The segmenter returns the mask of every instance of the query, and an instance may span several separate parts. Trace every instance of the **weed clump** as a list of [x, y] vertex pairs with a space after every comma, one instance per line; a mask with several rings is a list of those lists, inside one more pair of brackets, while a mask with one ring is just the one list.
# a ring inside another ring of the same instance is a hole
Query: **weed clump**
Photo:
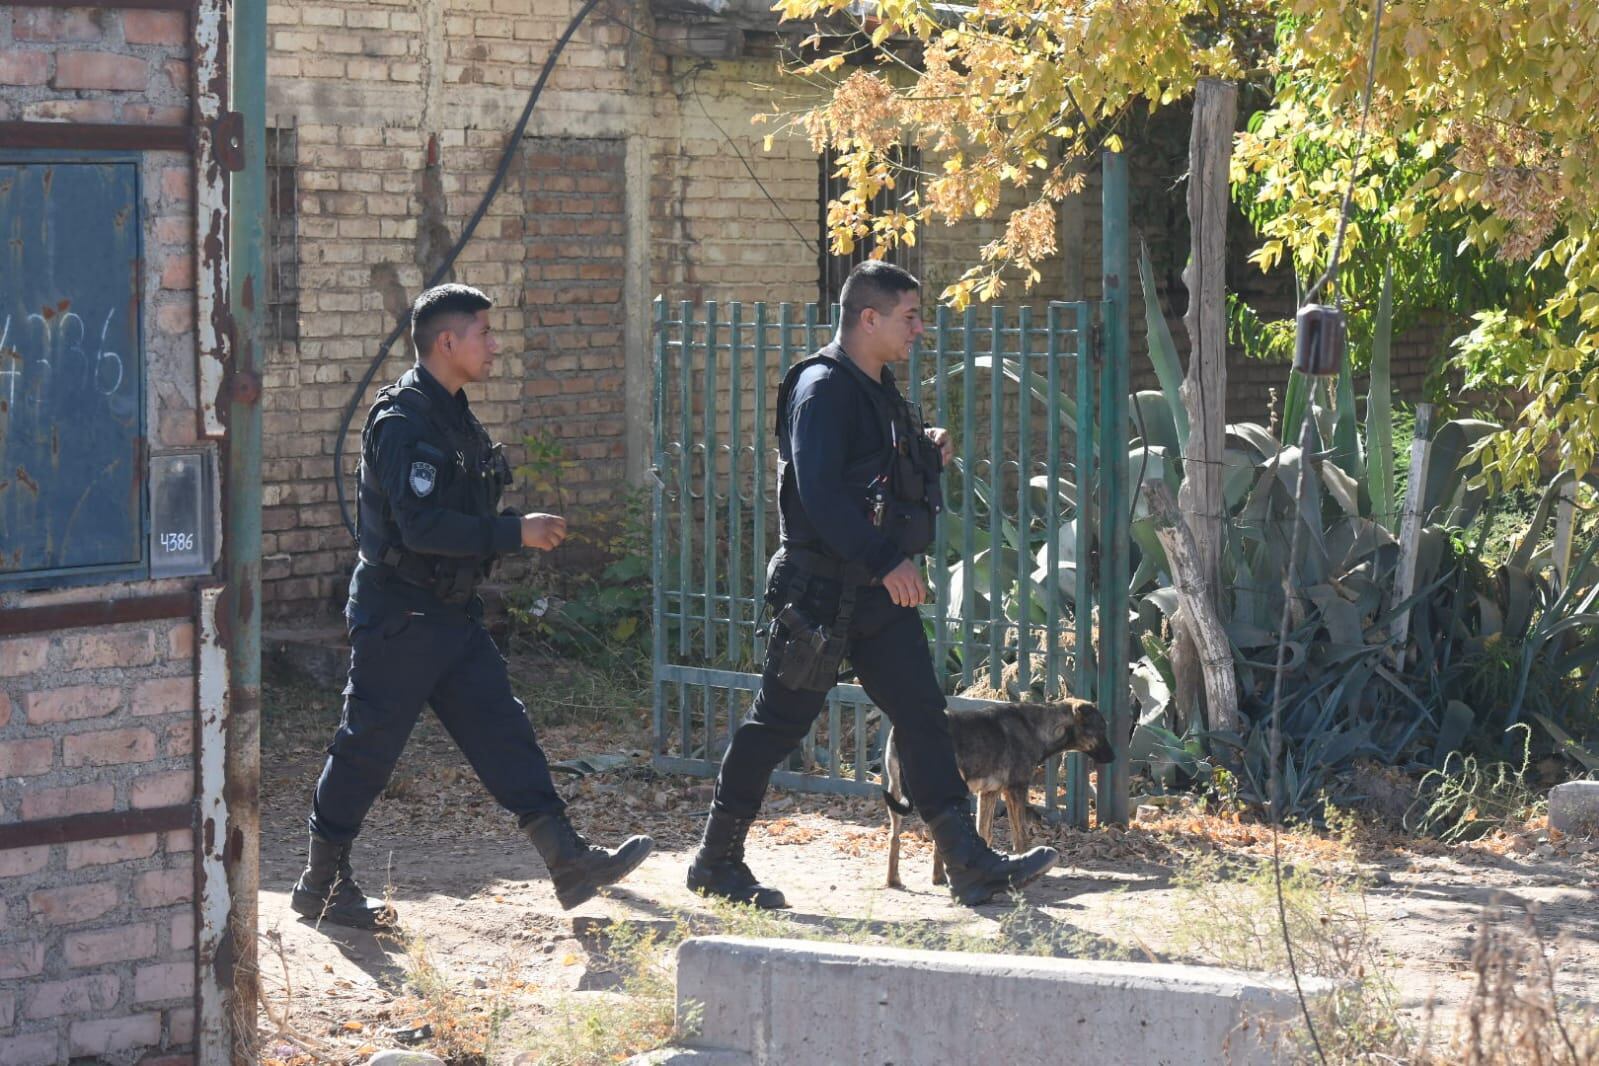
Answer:
[[1531, 730], [1524, 723], [1515, 727], [1523, 732], [1522, 763], [1517, 767], [1505, 762], [1485, 762], [1470, 754], [1451, 753], [1440, 768], [1427, 773], [1419, 784], [1417, 797], [1405, 819], [1406, 829], [1430, 834], [1449, 844], [1479, 839], [1492, 831], [1520, 826], [1539, 814], [1545, 802], [1527, 780], [1531, 762]]

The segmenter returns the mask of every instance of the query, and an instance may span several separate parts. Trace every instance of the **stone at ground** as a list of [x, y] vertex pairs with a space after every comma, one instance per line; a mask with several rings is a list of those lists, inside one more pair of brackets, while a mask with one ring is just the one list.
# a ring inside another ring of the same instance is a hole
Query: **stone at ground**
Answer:
[[1549, 796], [1549, 827], [1569, 835], [1582, 836], [1599, 834], [1599, 781], [1584, 780], [1563, 783], [1554, 787]]
[[409, 1050], [385, 1050], [377, 1053], [367, 1062], [367, 1066], [445, 1066], [443, 1060], [429, 1053]]
[[[1073, 1048], [1073, 1061], [1125, 1062], [1161, 1066], [1262, 1066], [1279, 1061], [1280, 1041], [1301, 1010], [1291, 983], [1284, 979], [1200, 966], [1007, 956], [738, 937], [707, 937], [687, 939], [678, 949], [677, 997], [680, 1022], [691, 1017], [698, 1026], [693, 1046], [746, 1052], [756, 1061], [798, 1066], [827, 1066], [848, 1061], [880, 1063], [1032, 1062], [1041, 1048]], [[1306, 996], [1319, 999], [1335, 987], [1328, 981], [1306, 977], [1302, 981]]]

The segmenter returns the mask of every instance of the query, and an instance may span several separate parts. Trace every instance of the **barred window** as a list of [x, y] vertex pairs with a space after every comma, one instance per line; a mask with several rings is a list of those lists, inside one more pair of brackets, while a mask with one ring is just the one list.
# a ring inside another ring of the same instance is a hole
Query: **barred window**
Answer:
[[277, 124], [266, 129], [266, 168], [268, 211], [266, 231], [267, 317], [266, 328], [268, 341], [297, 347], [299, 336], [297, 137], [297, 129], [279, 119]]
[[[838, 303], [844, 281], [855, 266], [869, 258], [873, 245], [872, 241], [859, 242], [849, 255], [833, 255], [827, 221], [827, 205], [841, 195], [847, 186], [845, 180], [833, 176], [837, 166], [837, 155], [830, 146], [819, 157], [819, 303], [826, 308]], [[919, 192], [921, 157], [919, 148], [904, 145], [895, 151], [895, 161], [901, 168], [894, 188], [880, 190], [870, 205], [874, 216], [897, 207], [908, 212], [914, 210], [914, 193]], [[885, 255], [886, 261], [903, 268], [920, 277], [922, 260], [922, 244], [910, 246], [897, 245]]]

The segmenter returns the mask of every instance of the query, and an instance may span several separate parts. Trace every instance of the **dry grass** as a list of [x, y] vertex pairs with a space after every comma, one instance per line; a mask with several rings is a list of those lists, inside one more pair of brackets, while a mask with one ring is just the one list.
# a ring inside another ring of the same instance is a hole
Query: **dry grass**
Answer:
[[[1599, 1015], [1562, 1001], [1557, 984], [1566, 953], [1549, 945], [1531, 917], [1512, 924], [1492, 910], [1482, 916], [1471, 962], [1476, 979], [1471, 998], [1457, 1011], [1454, 1031], [1440, 1035], [1430, 1032], [1430, 1018], [1419, 1030], [1401, 1013], [1385, 957], [1377, 950], [1365, 901], [1366, 884], [1351, 861], [1325, 867], [1285, 867], [1282, 880], [1282, 900], [1298, 974], [1330, 979], [1336, 990], [1310, 1003], [1315, 1035], [1298, 1018], [1270, 1033], [1279, 1062], [1336, 1066], [1599, 1066]], [[1286, 974], [1289, 969], [1271, 864], [1255, 859], [1225, 861], [1211, 855], [1189, 865], [1175, 879], [1182, 895], [1174, 915], [1174, 941], [1191, 961]]]
[[1562, 1002], [1557, 979], [1567, 952], [1560, 945], [1549, 945], [1530, 918], [1512, 926], [1496, 920], [1482, 922], [1471, 960], [1476, 979], [1471, 998], [1461, 1013], [1461, 1022], [1446, 1051], [1418, 1060], [1432, 1066], [1454, 1063], [1470, 1066], [1592, 1066], [1599, 1063], [1599, 1016], [1590, 1008], [1579, 1008]]
[[660, 1047], [691, 1033], [696, 1026], [692, 1012], [679, 1023], [675, 1001], [673, 948], [687, 935], [687, 925], [681, 918], [671, 932], [613, 922], [596, 965], [615, 973], [622, 981], [617, 994], [585, 993], [565, 997], [551, 1006], [531, 1036], [517, 1043], [516, 1066], [581, 1066], [619, 1062], [634, 1054]]

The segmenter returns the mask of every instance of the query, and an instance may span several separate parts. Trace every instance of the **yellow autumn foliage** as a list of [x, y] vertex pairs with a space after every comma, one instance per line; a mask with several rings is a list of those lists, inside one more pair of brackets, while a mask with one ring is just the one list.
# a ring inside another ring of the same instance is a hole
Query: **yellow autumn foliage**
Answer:
[[[980, 0], [960, 5], [922, 0], [782, 0], [774, 7], [787, 19], [818, 22], [817, 45], [848, 41], [849, 57], [830, 55], [794, 72], [825, 85], [824, 100], [794, 118], [817, 147], [833, 147], [850, 190], [828, 211], [836, 250], [870, 239], [881, 252], [910, 237], [918, 224], [1005, 214], [1001, 233], [942, 295], [956, 307], [997, 294], [1008, 271], [1031, 283], [1039, 260], [1054, 252], [1055, 204], [1081, 187], [1083, 167], [1104, 147], [1117, 145], [1127, 117], [1186, 98], [1203, 76], [1252, 83], [1267, 104], [1235, 141], [1233, 177], [1281, 208], [1264, 227], [1252, 259], [1265, 270], [1289, 262], [1306, 278], [1322, 273], [1350, 179], [1357, 208], [1380, 212], [1379, 224], [1404, 234], [1458, 233], [1463, 248], [1513, 265], [1527, 285], [1510, 307], [1492, 308], [1477, 371], [1530, 398], [1521, 420], [1485, 444], [1489, 464], [1510, 483], [1538, 477], [1537, 456], [1555, 454], [1563, 467], [1585, 472], [1594, 465], [1599, 426], [1599, 211], [1599, 0], [1392, 0], [1385, 4], [1370, 117], [1360, 138], [1362, 98], [1370, 66], [1374, 0]], [[934, 160], [915, 209], [873, 219], [868, 206], [897, 173], [894, 145], [910, 142]], [[1346, 235], [1344, 256], [1362, 255], [1359, 226]], [[827, 34], [854, 19], [858, 37]], [[1426, 164], [1399, 170], [1401, 158]]]

